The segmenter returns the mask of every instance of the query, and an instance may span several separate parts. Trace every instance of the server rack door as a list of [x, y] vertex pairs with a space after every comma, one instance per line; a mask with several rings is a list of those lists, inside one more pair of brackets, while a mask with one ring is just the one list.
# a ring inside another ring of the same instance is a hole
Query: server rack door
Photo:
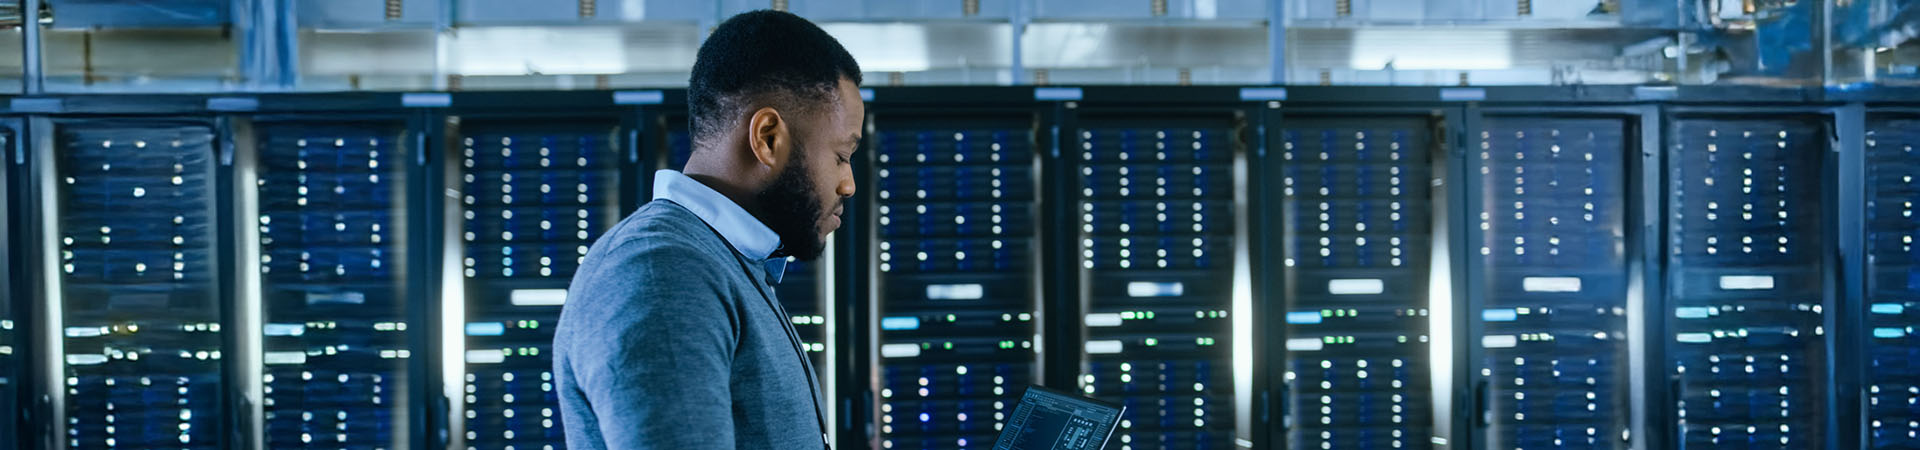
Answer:
[[1920, 447], [1920, 366], [1912, 365], [1920, 359], [1920, 338], [1914, 334], [1914, 326], [1920, 319], [1920, 259], [1915, 252], [1915, 236], [1920, 234], [1920, 222], [1914, 218], [1920, 195], [1920, 158], [1914, 148], [1920, 145], [1920, 120], [1910, 116], [1883, 116], [1869, 121], [1866, 135], [1868, 280], [1867, 289], [1868, 365], [1866, 375], [1869, 448], [1883, 449]]
[[408, 219], [404, 133], [404, 122], [280, 122], [259, 124], [254, 127], [257, 185], [263, 357], [262, 377], [265, 444], [268, 448], [406, 448], [409, 418], [414, 413], [409, 386], [406, 293]]
[[874, 313], [878, 326], [878, 344], [865, 356], [875, 362], [874, 390], [879, 393], [880, 440], [883, 448], [979, 448], [991, 446], [1026, 386], [1039, 380], [1037, 336], [1038, 187], [1034, 116], [1030, 113], [990, 116], [943, 115], [879, 117], [875, 122], [873, 154], [877, 250], [867, 261], [877, 268]]
[[1283, 398], [1289, 448], [1429, 448], [1436, 431], [1431, 344], [1430, 268], [1434, 252], [1436, 203], [1428, 186], [1439, 169], [1433, 155], [1437, 148], [1435, 119], [1424, 115], [1369, 115], [1361, 116], [1290, 116], [1282, 120], [1281, 207], [1284, 215], [1282, 271], [1286, 281], [1286, 350]]
[[[832, 310], [826, 299], [831, 298], [824, 294], [822, 281], [828, 268], [823, 261], [802, 261], [789, 257], [783, 278], [774, 287], [774, 296], [789, 315], [791, 322], [802, 341], [821, 386], [824, 400], [837, 398], [834, 389], [836, 385], [833, 371], [832, 356], [835, 351], [829, 318]], [[666, 168], [678, 171], [683, 169], [692, 153], [692, 141], [685, 118], [672, 118], [666, 134], [668, 147]], [[829, 403], [829, 413], [837, 405]], [[837, 238], [838, 232], [831, 237]]]
[[21, 345], [16, 335], [15, 317], [16, 313], [13, 294], [15, 283], [25, 283], [25, 277], [16, 277], [13, 272], [14, 247], [26, 244], [16, 240], [17, 233], [12, 226], [14, 218], [5, 216], [18, 210], [11, 195], [12, 157], [17, 154], [16, 143], [11, 129], [0, 129], [0, 158], [7, 158], [10, 162], [0, 162], [0, 205], [5, 205], [5, 213], [0, 213], [0, 274], [5, 274], [6, 280], [0, 284], [0, 437], [0, 449], [15, 449], [21, 436], [17, 430], [19, 417], [17, 412], [22, 408], [17, 395], [25, 375], [18, 356]]
[[1077, 153], [1081, 188], [1078, 202], [1080, 255], [1085, 332], [1080, 359], [1082, 393], [1126, 406], [1121, 426], [1109, 446], [1113, 448], [1232, 448], [1236, 431], [1234, 347], [1232, 326], [1237, 185], [1234, 174], [1242, 124], [1239, 120], [1177, 115], [1161, 118], [1082, 116], [1065, 152]]
[[562, 448], [564, 441], [551, 372], [552, 334], [572, 276], [592, 242], [619, 220], [619, 124], [611, 119], [600, 121], [576, 118], [489, 120], [469, 118], [462, 121], [456, 143], [461, 197], [462, 260], [465, 281], [463, 435], [467, 448]]
[[141, 448], [220, 448], [222, 316], [216, 293], [215, 216], [213, 128], [207, 122], [101, 119], [60, 123], [56, 130], [55, 147], [61, 303], [65, 382], [64, 441], [72, 449]]
[[1627, 327], [1627, 139], [1629, 135], [1624, 118], [1547, 117], [1535, 116], [1490, 116], [1483, 120], [1474, 149], [1480, 198], [1475, 224], [1480, 237], [1470, 275], [1480, 280], [1476, 311], [1470, 311], [1482, 332], [1475, 343], [1483, 348], [1478, 374], [1488, 401], [1482, 412], [1488, 448], [1627, 448], [1631, 401]]
[[1681, 441], [1689, 448], [1807, 448], [1823, 445], [1825, 366], [1823, 318], [1822, 174], [1825, 124], [1809, 116], [1700, 116], [1678, 116], [1670, 124], [1668, 231], [1672, 350]]

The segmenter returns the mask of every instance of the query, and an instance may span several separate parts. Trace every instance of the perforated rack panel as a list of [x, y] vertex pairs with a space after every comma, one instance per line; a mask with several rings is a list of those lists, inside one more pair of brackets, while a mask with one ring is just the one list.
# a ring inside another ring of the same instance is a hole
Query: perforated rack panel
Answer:
[[1920, 257], [1915, 254], [1915, 238], [1920, 235], [1920, 219], [1915, 219], [1916, 203], [1920, 203], [1920, 154], [1914, 151], [1920, 144], [1920, 121], [1906, 116], [1869, 121], [1866, 138], [1867, 178], [1867, 237], [1869, 261], [1867, 332], [1867, 416], [1869, 445], [1874, 449], [1920, 448], [1920, 364], [1920, 336], [1915, 335], [1914, 325], [1920, 321]]
[[1303, 117], [1283, 119], [1281, 192], [1287, 216], [1283, 268], [1290, 293], [1286, 307], [1287, 349], [1284, 396], [1289, 446], [1298, 449], [1345, 448], [1427, 448], [1433, 431], [1428, 295], [1433, 206], [1429, 191], [1433, 138], [1428, 119], [1420, 117]]
[[1823, 324], [1821, 155], [1826, 149], [1822, 122], [1800, 117], [1742, 118], [1683, 117], [1672, 122], [1670, 130], [1668, 224], [1670, 301], [1674, 309], [1672, 356], [1676, 365], [1678, 410], [1684, 444], [1690, 448], [1806, 448], [1822, 445], [1824, 378], [1818, 374], [1825, 364]]
[[405, 336], [409, 326], [405, 298], [406, 262], [406, 167], [401, 141], [403, 125], [380, 123], [266, 123], [258, 127], [258, 193], [263, 312], [265, 443], [270, 448], [402, 448], [410, 410], [406, 365], [411, 353]]
[[1490, 448], [1627, 448], [1629, 417], [1625, 237], [1625, 123], [1619, 119], [1591, 118], [1489, 117], [1479, 137], [1479, 173], [1483, 198], [1477, 221], [1483, 239], [1477, 251], [1482, 268], [1482, 308], [1476, 313], [1484, 331], [1478, 343], [1485, 350], [1478, 377], [1487, 387]]
[[551, 373], [551, 335], [572, 276], [594, 240], [619, 220], [617, 125], [578, 120], [469, 121], [462, 128], [463, 243], [466, 286], [465, 422], [468, 446], [475, 449], [564, 447], [564, 440]]
[[60, 125], [56, 139], [62, 305], [64, 316], [66, 447], [76, 449], [143, 448], [213, 449], [221, 446], [221, 333], [214, 249], [215, 168], [212, 129], [205, 123], [101, 119]]
[[1231, 320], [1235, 207], [1234, 155], [1239, 143], [1235, 128], [1223, 121], [1170, 118], [1159, 120], [1116, 119], [1106, 124], [1088, 120], [1065, 151], [1079, 153], [1078, 181], [1084, 186], [1079, 204], [1083, 285], [1088, 293], [1080, 386], [1084, 394], [1125, 405], [1123, 420], [1108, 447], [1140, 449], [1227, 449], [1232, 447], [1235, 429]]
[[880, 395], [880, 429], [883, 448], [990, 448], [1026, 386], [1036, 381], [1035, 268], [1037, 194], [1031, 119], [948, 118], [884, 122], [875, 135], [879, 297], [875, 314], [879, 323], [876, 376]]

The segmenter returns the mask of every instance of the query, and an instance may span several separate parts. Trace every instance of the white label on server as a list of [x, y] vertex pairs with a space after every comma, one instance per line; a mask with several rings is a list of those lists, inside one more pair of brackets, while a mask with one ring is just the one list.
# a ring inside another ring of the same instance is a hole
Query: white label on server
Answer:
[[926, 294], [929, 300], [976, 300], [984, 297], [984, 287], [980, 284], [934, 284], [926, 286]]
[[308, 293], [306, 297], [306, 303], [310, 305], [323, 304], [365, 304], [366, 301], [364, 293], [348, 291], [344, 292], [320, 293], [316, 292]]
[[1117, 340], [1102, 340], [1098, 341], [1089, 341], [1085, 343], [1085, 350], [1087, 354], [1116, 354], [1122, 352], [1124, 348], [1124, 342]]
[[467, 350], [465, 356], [465, 362], [475, 364], [495, 364], [504, 362], [506, 357], [506, 352], [502, 350]]
[[1336, 279], [1328, 281], [1328, 293], [1335, 295], [1357, 295], [1380, 294], [1384, 292], [1384, 282], [1380, 279]]
[[1286, 348], [1290, 351], [1317, 351], [1324, 349], [1324, 343], [1321, 339], [1315, 338], [1295, 338], [1286, 340]]
[[1740, 275], [1735, 276], [1732, 275], [1720, 277], [1719, 282], [1720, 288], [1724, 290], [1769, 290], [1775, 288], [1774, 277], [1770, 276]]
[[104, 335], [106, 331], [104, 327], [67, 327], [65, 330], [66, 337], [72, 337], [76, 338], [85, 337], [96, 337]]
[[474, 322], [465, 325], [465, 334], [469, 336], [499, 336], [504, 335], [506, 330], [505, 323], [501, 322]]
[[1111, 327], [1123, 325], [1123, 320], [1120, 314], [1116, 313], [1094, 313], [1085, 315], [1085, 325], [1089, 327]]
[[1130, 282], [1127, 286], [1127, 290], [1130, 297], [1174, 297], [1184, 295], [1184, 284], [1179, 282]]
[[1683, 343], [1709, 343], [1714, 339], [1710, 333], [1680, 333], [1676, 335], [1676, 341]]
[[1490, 336], [1484, 336], [1482, 340], [1482, 344], [1484, 348], [1512, 348], [1518, 345], [1518, 336], [1510, 335], [1492, 335]]
[[1582, 287], [1581, 279], [1577, 277], [1524, 277], [1523, 282], [1523, 289], [1528, 292], [1553, 292], [1576, 293], [1581, 291]]
[[886, 344], [881, 347], [881, 356], [888, 358], [911, 357], [919, 356], [921, 347], [917, 344]]
[[265, 365], [289, 365], [304, 364], [307, 358], [305, 352], [293, 351], [286, 351], [282, 352], [265, 352], [263, 359]]
[[511, 291], [510, 298], [511, 304], [517, 306], [559, 306], [564, 304], [567, 296], [567, 291], [563, 289], [520, 289]]
[[303, 336], [306, 328], [305, 324], [283, 324], [275, 323], [273, 324], [265, 324], [263, 328], [264, 335], [269, 336]]
[[106, 355], [98, 354], [76, 354], [76, 355], [66, 355], [66, 361], [68, 365], [97, 365], [106, 363], [108, 359]]

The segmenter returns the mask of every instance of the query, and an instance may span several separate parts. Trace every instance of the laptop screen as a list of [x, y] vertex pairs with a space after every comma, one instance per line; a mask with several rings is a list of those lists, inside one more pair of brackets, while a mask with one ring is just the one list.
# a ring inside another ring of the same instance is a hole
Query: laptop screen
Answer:
[[1030, 385], [995, 444], [994, 450], [1038, 450], [1049, 449], [1072, 450], [1100, 450], [1111, 435], [1121, 416], [1123, 408], [1109, 404]]

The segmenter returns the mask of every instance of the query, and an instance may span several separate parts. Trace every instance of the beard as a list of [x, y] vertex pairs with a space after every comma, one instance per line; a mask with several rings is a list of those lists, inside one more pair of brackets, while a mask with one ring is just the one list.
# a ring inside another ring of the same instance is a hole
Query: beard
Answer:
[[824, 251], [825, 243], [820, 229], [819, 220], [826, 207], [813, 192], [815, 185], [804, 164], [803, 150], [796, 147], [790, 164], [780, 173], [772, 184], [755, 195], [757, 202], [764, 212], [767, 225], [780, 237], [780, 245], [770, 256], [777, 257], [791, 256], [800, 260], [813, 261]]

